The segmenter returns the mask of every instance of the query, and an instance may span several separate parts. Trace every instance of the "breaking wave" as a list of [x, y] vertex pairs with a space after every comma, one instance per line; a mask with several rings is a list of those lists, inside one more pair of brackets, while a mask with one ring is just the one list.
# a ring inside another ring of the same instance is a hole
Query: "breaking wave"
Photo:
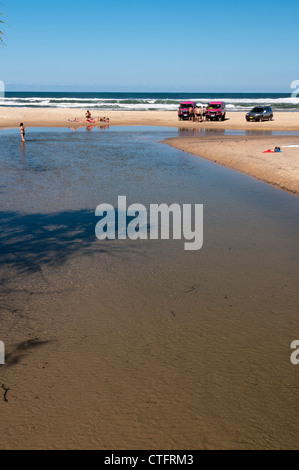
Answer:
[[47, 108], [75, 108], [111, 110], [121, 110], [144, 111], [148, 110], [169, 111], [177, 110], [180, 102], [184, 100], [191, 100], [201, 105], [205, 105], [214, 100], [225, 101], [229, 111], [246, 111], [257, 105], [272, 106], [273, 110], [279, 111], [299, 111], [299, 97], [295, 97], [285, 94], [218, 94], [188, 94], [155, 93], [151, 94], [147, 93], [79, 93], [70, 94], [56, 93], [17, 93], [10, 92], [4, 97], [0, 97], [0, 106], [4, 107]]

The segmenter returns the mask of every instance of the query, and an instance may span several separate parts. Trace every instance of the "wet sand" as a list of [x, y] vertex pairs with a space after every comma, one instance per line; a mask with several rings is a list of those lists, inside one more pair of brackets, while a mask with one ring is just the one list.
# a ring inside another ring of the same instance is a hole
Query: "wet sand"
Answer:
[[[299, 367], [290, 363], [290, 345], [298, 330], [298, 263], [299, 199], [237, 172], [159, 143], [176, 132], [167, 129], [113, 130], [102, 131], [35, 130], [25, 146], [16, 146], [14, 131], [1, 133], [0, 165], [1, 217], [0, 258], [1, 338], [6, 344], [6, 366], [0, 366], [0, 382], [8, 388], [7, 401], [0, 400], [1, 425], [0, 448], [5, 449], [79, 449], [283, 449], [299, 447], [298, 382]], [[126, 194], [130, 203], [204, 203], [204, 247], [196, 252], [183, 251], [183, 240], [120, 240], [101, 242], [94, 237], [94, 208], [101, 202], [115, 203], [119, 194]]]

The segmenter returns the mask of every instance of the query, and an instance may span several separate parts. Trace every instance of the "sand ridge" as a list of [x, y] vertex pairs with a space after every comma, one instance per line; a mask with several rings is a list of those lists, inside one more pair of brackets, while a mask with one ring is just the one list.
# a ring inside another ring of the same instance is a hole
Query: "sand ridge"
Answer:
[[[277, 136], [268, 137], [260, 136], [232, 136], [210, 137], [195, 137], [168, 139], [164, 142], [174, 147], [199, 156], [254, 177], [269, 184], [292, 193], [299, 196], [299, 136]], [[281, 148], [281, 153], [262, 153], [268, 149], [274, 149], [276, 145]], [[288, 147], [291, 145], [298, 145], [298, 147]]]

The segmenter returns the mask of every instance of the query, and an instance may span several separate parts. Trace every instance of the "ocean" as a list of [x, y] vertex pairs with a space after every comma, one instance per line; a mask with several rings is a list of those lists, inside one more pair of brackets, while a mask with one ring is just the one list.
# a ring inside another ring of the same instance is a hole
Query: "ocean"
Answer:
[[150, 93], [140, 92], [136, 93], [132, 92], [128, 93], [104, 92], [97, 93], [55, 92], [6, 92], [4, 98], [0, 96], [0, 106], [4, 107], [49, 108], [75, 108], [92, 109], [145, 111], [149, 110], [166, 111], [172, 111], [177, 110], [180, 102], [184, 100], [191, 100], [203, 105], [213, 100], [218, 100], [225, 101], [229, 111], [245, 111], [249, 110], [256, 105], [271, 105], [274, 111], [299, 111], [299, 97], [294, 97], [289, 93], [174, 93]]

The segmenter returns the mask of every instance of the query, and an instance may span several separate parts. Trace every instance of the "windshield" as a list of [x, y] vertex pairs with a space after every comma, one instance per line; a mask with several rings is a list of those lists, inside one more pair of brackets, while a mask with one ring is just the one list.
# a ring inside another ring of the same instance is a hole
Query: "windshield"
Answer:
[[184, 108], [188, 108], [192, 107], [193, 108], [192, 104], [184, 103], [186, 104], [182, 103], [180, 106], [181, 110], [182, 108], [186, 109]]
[[208, 106], [208, 109], [221, 109], [221, 104], [212, 104]]
[[252, 109], [252, 112], [259, 113], [264, 111], [264, 109], [260, 107], [256, 107]]

